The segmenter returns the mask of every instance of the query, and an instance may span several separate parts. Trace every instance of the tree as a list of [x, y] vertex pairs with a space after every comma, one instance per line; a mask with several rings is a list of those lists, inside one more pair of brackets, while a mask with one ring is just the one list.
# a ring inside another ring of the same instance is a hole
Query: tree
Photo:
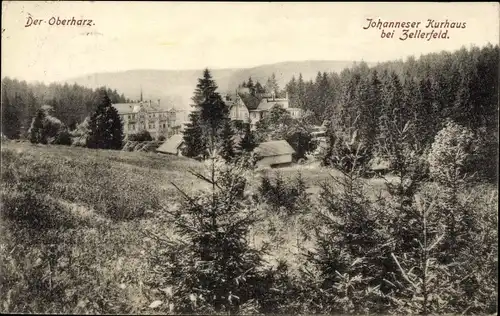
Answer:
[[247, 83], [247, 87], [249, 90], [251, 95], [255, 95], [256, 93], [256, 91], [253, 81], [251, 77], [250, 76]]
[[215, 82], [212, 78], [210, 71], [208, 69], [204, 69], [202, 77], [198, 79], [198, 82], [192, 98], [194, 108], [201, 107], [204, 102], [211, 97], [216, 92], [217, 86]]
[[291, 80], [285, 87], [286, 92], [287, 92], [289, 97], [289, 101], [290, 107], [299, 107], [298, 94], [297, 82], [295, 78], [295, 76], [293, 76]]
[[252, 132], [249, 124], [247, 124], [245, 128], [245, 132], [243, 137], [241, 139], [237, 147], [238, 150], [243, 153], [249, 153], [253, 151], [258, 145], [255, 139], [253, 132]]
[[193, 158], [198, 157], [202, 157], [204, 160], [206, 153], [206, 147], [205, 140], [203, 137], [203, 131], [201, 127], [200, 116], [199, 111], [194, 111], [189, 114], [189, 121], [183, 134], [183, 139], [184, 143], [183, 154], [184, 156]]
[[217, 86], [211, 75], [209, 70], [205, 69], [203, 73], [203, 77], [198, 79], [198, 83], [195, 90], [193, 98], [195, 111], [199, 111], [199, 120], [195, 121], [200, 124], [203, 134], [204, 139], [203, 143], [207, 146], [209, 150], [214, 150], [219, 142], [220, 131], [224, 126], [225, 120], [229, 119], [229, 110], [223, 101], [222, 98], [218, 92], [216, 92]]
[[[20, 134], [20, 124], [19, 115], [20, 117], [19, 109], [16, 105], [12, 103], [10, 98], [4, 93], [2, 93], [2, 104], [1, 108], [2, 112], [2, 117], [1, 121], [2, 123], [2, 134], [6, 136], [7, 138], [11, 139], [15, 139], [19, 138]], [[13, 100], [19, 100], [16, 94], [16, 98]]]
[[261, 95], [265, 93], [265, 89], [259, 81], [258, 80], [255, 84], [255, 89], [256, 95]]
[[363, 188], [362, 175], [366, 173], [365, 164], [360, 162], [364, 157], [365, 148], [354, 145], [351, 139], [355, 139], [356, 135], [352, 134], [338, 141], [345, 143], [338, 145], [347, 150], [344, 152], [340, 178], [332, 175], [330, 181], [325, 181], [321, 184], [320, 201], [320, 206], [316, 215], [319, 219], [321, 224], [315, 227], [315, 243], [314, 250], [307, 252], [308, 263], [317, 270], [308, 283], [312, 285], [312, 293], [313, 309], [320, 307], [319, 313], [347, 314], [355, 314], [368, 311], [377, 313], [386, 314], [384, 308], [388, 303], [388, 299], [381, 294], [380, 288], [383, 284], [384, 273], [381, 255], [384, 254], [384, 246], [388, 240], [384, 234], [385, 214], [374, 208]]
[[97, 108], [90, 118], [89, 127], [89, 132], [87, 141], [87, 145], [89, 148], [104, 149], [121, 149], [123, 137], [123, 129], [121, 120], [116, 109], [111, 105], [111, 101], [105, 89], [101, 89], [99, 92], [97, 102]]
[[265, 88], [268, 93], [274, 93], [277, 97], [280, 91], [280, 89], [278, 84], [277, 81], [275, 73], [274, 72], [270, 78], [269, 77], [266, 83]]
[[244, 304], [250, 304], [258, 308], [263, 294], [270, 290], [262, 279], [262, 257], [265, 253], [265, 249], [255, 248], [248, 243], [249, 230], [257, 219], [256, 209], [247, 203], [248, 199], [244, 194], [246, 183], [246, 170], [239, 165], [225, 163], [221, 158], [213, 155], [207, 163], [207, 174], [191, 172], [195, 177], [210, 184], [210, 190], [201, 196], [191, 197], [176, 186], [183, 198], [182, 207], [171, 213], [176, 233], [182, 238], [175, 239], [159, 237], [159, 250], [152, 253], [151, 261], [158, 273], [155, 279], [159, 287], [171, 286], [171, 300], [173, 312], [190, 314], [237, 313]]
[[33, 143], [39, 143], [46, 144], [47, 142], [47, 138], [44, 131], [43, 127], [43, 123], [45, 119], [45, 112], [42, 110], [38, 110], [36, 115], [33, 119], [29, 132], [30, 138], [30, 142]]

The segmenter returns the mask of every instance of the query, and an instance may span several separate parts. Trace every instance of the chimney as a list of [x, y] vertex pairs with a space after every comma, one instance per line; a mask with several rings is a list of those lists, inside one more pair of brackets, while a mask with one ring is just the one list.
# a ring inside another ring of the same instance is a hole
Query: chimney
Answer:
[[158, 106], [160, 106], [160, 99], [156, 100], [158, 101]]
[[272, 100], [275, 101], [275, 93], [273, 90], [271, 93], [272, 97]]
[[149, 107], [151, 107], [151, 100], [149, 100]]

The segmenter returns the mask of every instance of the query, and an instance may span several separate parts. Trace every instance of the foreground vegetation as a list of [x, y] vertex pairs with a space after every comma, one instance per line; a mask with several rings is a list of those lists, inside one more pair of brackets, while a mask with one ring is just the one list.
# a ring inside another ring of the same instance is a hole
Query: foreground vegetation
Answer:
[[[379, 180], [365, 180], [348, 171], [335, 171], [331, 177], [320, 167], [287, 168], [278, 173], [243, 171], [219, 161], [216, 166], [178, 157], [134, 152], [93, 150], [74, 147], [5, 142], [2, 146], [1, 239], [0, 287], [2, 312], [79, 313], [210, 313], [214, 312], [265, 313], [449, 313], [482, 314], [496, 312], [497, 190], [490, 185], [477, 183], [450, 193], [443, 183], [426, 181], [419, 189], [417, 199], [406, 200], [397, 194], [398, 176], [390, 187]], [[206, 214], [214, 214], [218, 226], [203, 225]], [[214, 234], [225, 233], [222, 238], [208, 239], [199, 234], [213, 230]], [[218, 262], [214, 267], [203, 266], [201, 262]], [[281, 205], [280, 196], [292, 205]], [[220, 179], [210, 183], [211, 175]]]

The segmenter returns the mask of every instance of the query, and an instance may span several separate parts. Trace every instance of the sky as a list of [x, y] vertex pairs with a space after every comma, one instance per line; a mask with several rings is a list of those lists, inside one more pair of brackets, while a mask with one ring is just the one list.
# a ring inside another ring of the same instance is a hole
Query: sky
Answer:
[[[354, 3], [256, 2], [124, 2], [2, 1], [2, 49], [1, 53], [2, 75], [29, 81], [57, 81], [98, 72], [109, 72], [136, 69], [164, 69], [241, 68], [286, 61], [317, 60], [350, 60], [376, 62], [397, 59], [445, 50], [451, 51], [472, 45], [499, 44], [499, 6], [496, 2], [470, 3], [370, 3], [358, 2]], [[466, 28], [450, 28], [446, 39], [415, 39], [399, 40], [402, 30], [397, 28], [394, 38], [381, 38], [381, 30], [376, 28], [362, 29], [368, 25], [367, 19], [386, 21], [421, 22], [419, 30], [425, 32], [431, 30], [425, 28], [428, 19], [466, 24]], [[92, 20], [91, 26], [49, 25], [53, 20], [73, 19]], [[45, 20], [40, 25], [26, 26], [28, 18]]]

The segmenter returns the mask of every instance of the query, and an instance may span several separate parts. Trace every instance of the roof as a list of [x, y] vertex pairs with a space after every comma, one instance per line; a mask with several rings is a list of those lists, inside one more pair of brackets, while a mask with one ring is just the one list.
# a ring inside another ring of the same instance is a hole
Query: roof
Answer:
[[277, 141], [272, 141], [260, 143], [259, 146], [255, 149], [255, 153], [256, 153], [261, 157], [266, 157], [282, 155], [289, 154], [293, 154], [296, 152], [295, 151], [286, 140], [279, 140]]
[[257, 110], [266, 111], [270, 110], [273, 106], [277, 105], [281, 105], [284, 108], [288, 108], [288, 100], [284, 99], [272, 100], [262, 99], [257, 108]]
[[182, 144], [183, 142], [183, 135], [181, 134], [176, 134], [172, 136], [166, 141], [156, 149], [156, 151], [164, 153], [177, 154], [177, 151]]

